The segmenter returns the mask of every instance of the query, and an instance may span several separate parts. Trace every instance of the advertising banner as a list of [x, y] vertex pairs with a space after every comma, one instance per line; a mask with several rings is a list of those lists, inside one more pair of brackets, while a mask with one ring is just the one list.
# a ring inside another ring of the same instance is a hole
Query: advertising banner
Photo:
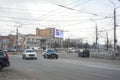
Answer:
[[64, 31], [59, 29], [56, 29], [55, 27], [55, 35], [54, 33], [56, 39], [57, 38], [63, 38], [64, 36]]

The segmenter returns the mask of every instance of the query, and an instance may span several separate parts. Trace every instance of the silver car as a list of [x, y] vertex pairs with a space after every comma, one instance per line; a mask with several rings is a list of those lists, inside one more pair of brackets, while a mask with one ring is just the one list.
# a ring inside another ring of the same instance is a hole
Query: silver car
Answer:
[[35, 59], [36, 61], [37, 57], [37, 54], [34, 50], [30, 49], [25, 49], [23, 53], [22, 54], [22, 58], [25, 59]]

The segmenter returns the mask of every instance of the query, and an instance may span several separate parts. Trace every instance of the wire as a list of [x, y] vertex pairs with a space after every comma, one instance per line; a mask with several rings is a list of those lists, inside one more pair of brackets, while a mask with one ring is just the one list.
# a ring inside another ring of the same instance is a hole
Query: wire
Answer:
[[[66, 9], [75, 10], [75, 9], [69, 7], [63, 6], [65, 5], [55, 4], [58, 6], [66, 8], [64, 11], [62, 10], [61, 12], [60, 10], [59, 13], [66, 11]], [[53, 13], [53, 14], [50, 16], [54, 16], [58, 13], [57, 10], [58, 12], [58, 9], [57, 9], [51, 13]], [[85, 2], [80, 4], [79, 6], [84, 4], [90, 1], [92, 0], [89, 0], [89, 1], [85, 1]], [[80, 0], [75, 1], [78, 2]], [[57, 13], [54, 13], [55, 12], [57, 12]], [[69, 6], [68, 4], [67, 6]], [[48, 14], [49, 14], [49, 13], [48, 12]], [[45, 16], [46, 16], [46, 15], [45, 14]], [[42, 16], [41, 15], [41, 17], [42, 17]], [[45, 17], [44, 16], [44, 18], [45, 18]]]
[[[23, 12], [19, 12], [15, 11], [10, 13], [18, 14], [22, 14], [26, 15], [24, 14], [29, 15], [38, 15], [36, 16], [41, 15], [45, 15], [42, 13], [37, 13], [39, 14], [33, 13]], [[74, 18], [79, 17], [80, 17], [80, 15], [74, 15], [74, 16], [70, 14], [65, 14], [67, 15], [63, 14], [65, 15], [56, 14], [56, 16], [63, 17], [76, 17]], [[5, 11], [0, 12], [4, 14], [5, 13], [9, 13], [9, 11], [7, 11], [3, 10]], [[87, 16], [81, 16], [83, 17], [89, 17]], [[90, 14], [89, 12], [88, 14]], [[91, 14], [92, 14], [92, 13], [91, 12]], [[93, 15], [94, 15], [94, 14], [93, 13]], [[55, 16], [55, 15], [54, 14], [54, 16]]]
[[[30, 18], [29, 21], [48, 21], [50, 20], [32, 20], [34, 19], [31, 20]], [[78, 2], [80, 0], [76, 0], [76, 1], [69, 3], [71, 4], [75, 2]], [[92, 0], [88, 0], [84, 2], [84, 4], [90, 1]], [[17, 19], [27, 20], [29, 19], [20, 18]], [[28, 10], [26, 9], [18, 9], [21, 10]], [[56, 20], [55, 20], [57, 22], [61, 22]], [[10, 8], [13, 9], [17, 9], [15, 8]], [[37, 10], [32, 10], [35, 11], [39, 11]], [[51, 22], [55, 21], [53, 20], [54, 21], [50, 21]], [[66, 22], [68, 21], [63, 21]], [[8, 9], [10, 9], [9, 7]], [[45, 16], [47, 16], [46, 14]], [[57, 11], [58, 11], [58, 10], [57, 9]], [[54, 11], [53, 10], [53, 12], [54, 12]], [[50, 13], [49, 12], [49, 14], [50, 14]], [[54, 14], [54, 16], [55, 16], [55, 15]], [[75, 20], [74, 19], [74, 21], [75, 21]]]
[[[88, 19], [83, 19], [83, 20], [40, 20], [40, 19], [27, 19], [27, 18], [16, 18], [16, 17], [7, 17], [7, 16], [0, 16], [0, 17], [3, 17], [3, 18], [8, 18], [8, 19], [15, 19], [15, 20], [25, 20], [25, 21], [49, 21], [49, 22], [77, 22], [77, 21], [80, 22], [80, 21], [90, 21]], [[104, 19], [108, 19], [109, 17], [107, 18], [105, 17], [105, 18], [98, 18], [94, 20], [104, 20]], [[111, 17], [110, 17], [111, 18]]]
[[[60, 11], [61, 8], [59, 8], [54, 10], [53, 10], [43, 15], [39, 16], [40, 18], [43, 17], [44, 17], [44, 18], [48, 16], [52, 16], [56, 15], [56, 13], [60, 12], [58, 13], [63, 12], [65, 11], [62, 11], [64, 10]], [[70, 3], [67, 3], [67, 5], [70, 5], [76, 2], [79, 2], [79, 0], [77, 0]], [[57, 6], [58, 6], [58, 5], [57, 4]]]
[[56, 22], [71, 22], [76, 21], [74, 22], [79, 21], [86, 21], [88, 19], [82, 20], [44, 20], [32, 19], [20, 18], [10, 17], [0, 16], [1, 17], [11, 19], [21, 20], [34, 21], [43, 21]]
[[[70, 5], [68, 5], [66, 6], [57, 4], [58, 6], [66, 8], [66, 9], [75, 10], [74, 8], [68, 7], [66, 7]], [[79, 6], [80, 6], [89, 2], [90, 1], [92, 0], [87, 0], [89, 1], [86, 1], [80, 4]], [[55, 14], [51, 16], [54, 16], [58, 13]], [[64, 9], [63, 13], [65, 11]], [[88, 12], [87, 14], [89, 14]], [[76, 5], [76, 7], [77, 7], [77, 6]], [[69, 12], [69, 14], [70, 14], [70, 13]]]
[[93, 0], [88, 0], [86, 1], [81, 3], [75, 6], [74, 7], [74, 8], [77, 7], [81, 6]]
[[[11, 9], [19, 11], [35, 11], [44, 12], [46, 11], [40, 10], [35, 10], [29, 9], [25, 9], [21, 8], [23, 9], [19, 8], [12, 8], [4, 7], [0, 7], [0, 9], [5, 9], [10, 10]], [[44, 14], [43, 13], [42, 17], [45, 15], [45, 16], [49, 14], [58, 10], [60, 9], [56, 9], [56, 10], [49, 11], [48, 13]], [[68, 3], [68, 5], [72, 4], [79, 1], [80, 0], [75, 0], [77, 1], [74, 1], [70, 3]], [[38, 13], [37, 15], [39, 15]]]

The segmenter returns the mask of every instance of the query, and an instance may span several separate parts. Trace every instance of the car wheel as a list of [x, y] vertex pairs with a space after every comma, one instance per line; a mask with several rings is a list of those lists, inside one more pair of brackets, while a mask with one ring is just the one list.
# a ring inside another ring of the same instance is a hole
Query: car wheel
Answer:
[[43, 58], [46, 59], [48, 57], [45, 55], [43, 55]]
[[27, 60], [28, 59], [25, 55], [24, 58], [25, 59]]
[[80, 53], [78, 53], [78, 57], [80, 57]]
[[87, 58], [89, 58], [89, 54], [88, 53]]
[[57, 54], [55, 58], [58, 59], [58, 55]]
[[44, 59], [47, 57], [43, 56]]
[[49, 55], [46, 55], [46, 58], [49, 59], [50, 58]]
[[46, 59], [46, 57], [47, 56], [43, 55], [43, 58]]
[[0, 64], [0, 71], [3, 67], [2, 64]]
[[24, 56], [21, 58], [25, 59]]

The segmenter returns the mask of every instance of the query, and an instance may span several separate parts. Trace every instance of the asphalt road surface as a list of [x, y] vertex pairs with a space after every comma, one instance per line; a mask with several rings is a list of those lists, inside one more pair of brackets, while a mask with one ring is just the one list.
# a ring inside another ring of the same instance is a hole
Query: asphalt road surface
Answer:
[[[69, 54], [61, 54], [59, 59], [43, 59], [43, 58], [39, 56], [40, 57], [36, 60], [23, 60], [20, 55], [12, 55], [10, 59], [11, 61], [11, 68], [15, 70], [23, 75], [27, 76], [28, 77], [32, 80], [120, 80], [120, 60], [108, 60], [93, 58], [79, 58], [74, 54], [70, 54], [70, 58], [69, 59]], [[67, 56], [65, 57], [61, 58], [63, 57], [61, 56]]]

